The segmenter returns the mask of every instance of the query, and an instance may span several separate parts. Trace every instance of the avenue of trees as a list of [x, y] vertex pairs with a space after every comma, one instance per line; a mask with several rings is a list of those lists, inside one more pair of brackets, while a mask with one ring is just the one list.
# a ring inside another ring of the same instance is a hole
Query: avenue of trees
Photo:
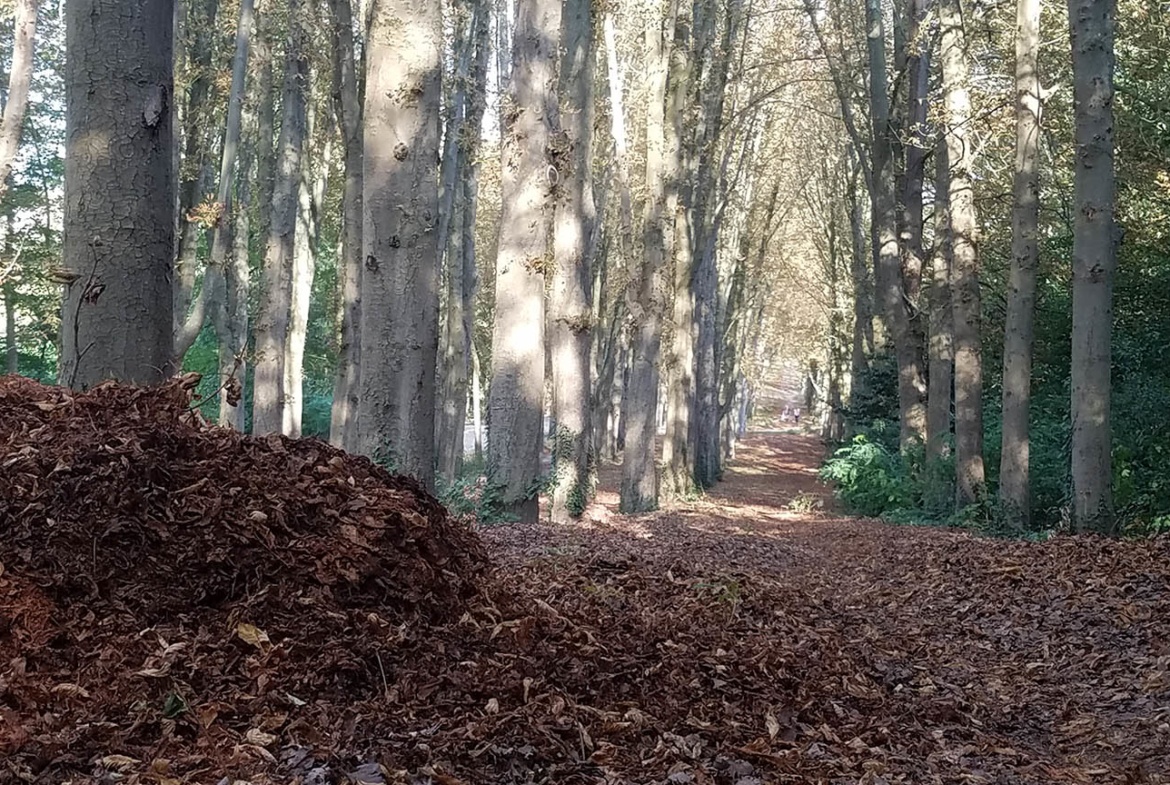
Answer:
[[1061, 526], [1107, 533], [1159, 529], [1170, 514], [1170, 365], [1163, 360], [1170, 341], [1170, 77], [1160, 55], [1170, 43], [1170, 8], [1158, 1], [1119, 7], [1114, 0], [622, 0], [8, 0], [0, 36], [7, 79], [0, 148], [6, 233], [0, 258], [8, 369], [82, 389], [109, 378], [152, 384], [182, 369], [202, 371], [205, 417], [259, 435], [320, 436], [443, 491], [482, 476], [498, 513], [536, 519], [540, 494], [553, 521], [577, 517], [591, 498], [599, 464], [621, 459], [621, 509], [641, 512], [716, 484], [764, 389], [797, 362], [826, 441], [876, 449], [892, 487], [878, 496], [935, 517], [980, 515], [1019, 533]]

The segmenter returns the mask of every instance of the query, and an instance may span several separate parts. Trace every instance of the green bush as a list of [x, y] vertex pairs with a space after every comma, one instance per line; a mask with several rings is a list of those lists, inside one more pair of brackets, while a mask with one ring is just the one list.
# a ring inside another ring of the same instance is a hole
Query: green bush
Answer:
[[862, 434], [858, 434], [849, 445], [836, 451], [821, 469], [820, 477], [834, 485], [836, 495], [850, 512], [870, 517], [875, 517], [914, 506], [913, 483], [905, 461], [898, 453]]

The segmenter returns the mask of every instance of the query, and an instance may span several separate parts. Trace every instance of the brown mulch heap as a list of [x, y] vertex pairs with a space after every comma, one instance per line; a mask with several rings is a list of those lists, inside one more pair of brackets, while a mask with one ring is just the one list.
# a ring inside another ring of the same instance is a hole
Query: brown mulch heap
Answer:
[[768, 783], [1170, 783], [1170, 539], [1126, 543], [1073, 537], [1036, 544], [981, 539], [956, 531], [901, 527], [787, 509], [795, 493], [815, 493], [816, 442], [797, 435], [754, 436], [718, 490], [700, 501], [644, 516], [617, 516], [608, 490], [575, 527], [505, 525], [483, 531], [486, 549], [500, 567], [486, 570], [479, 540], [446, 518], [417, 486], [314, 441], [253, 440], [192, 422], [178, 381], [159, 393], [109, 386], [81, 396], [5, 379], [0, 388], [0, 762], [0, 782], [278, 783], [748, 785]]

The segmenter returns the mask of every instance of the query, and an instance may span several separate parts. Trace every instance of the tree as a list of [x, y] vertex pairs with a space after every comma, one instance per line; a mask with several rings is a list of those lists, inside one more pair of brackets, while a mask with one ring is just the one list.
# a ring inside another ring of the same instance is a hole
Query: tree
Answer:
[[1015, 48], [1016, 116], [1015, 172], [1013, 185], [1012, 256], [1009, 279], [1003, 358], [1002, 440], [999, 491], [1001, 509], [1009, 523], [1019, 529], [1027, 528], [1030, 518], [1030, 443], [1029, 439], [1034, 313], [1038, 260], [1039, 181], [1038, 170], [1041, 100], [1041, 89], [1038, 72], [1040, 0], [1018, 0]]
[[942, 74], [945, 109], [945, 137], [950, 165], [949, 210], [953, 265], [951, 294], [953, 319], [955, 414], [956, 499], [959, 508], [981, 501], [985, 490], [985, 480], [983, 459], [981, 309], [977, 239], [978, 224], [971, 173], [973, 155], [968, 137], [971, 112], [968, 86], [969, 71], [966, 58], [965, 33], [957, 0], [941, 0], [940, 9]]
[[174, 215], [175, 173], [173, 167], [173, 3], [163, 0], [75, 0], [66, 5], [66, 138], [64, 264], [65, 295], [62, 312], [61, 382], [81, 390], [109, 378], [142, 383], [158, 382], [169, 373], [172, 355], [171, 262], [174, 250]]
[[590, 495], [590, 405], [591, 397], [590, 358], [592, 339], [592, 275], [589, 240], [596, 217], [592, 180], [593, 73], [594, 63], [592, 0], [566, 0], [563, 7], [560, 106], [561, 131], [554, 142], [560, 163], [555, 205], [554, 232], [554, 265], [549, 292], [553, 419], [555, 423], [553, 450], [553, 480], [549, 507], [551, 520], [561, 522], [580, 515]]
[[3, 112], [3, 119], [0, 123], [0, 199], [4, 198], [7, 191], [9, 179], [21, 137], [32, 77], [34, 48], [39, 0], [17, 0], [14, 23], [14, 37], [7, 91], [7, 98]]
[[[306, 82], [309, 70], [304, 45], [300, 0], [290, 0], [285, 70], [282, 92], [282, 121], [277, 153], [276, 179], [272, 191], [272, 205], [262, 272], [262, 285], [258, 315], [254, 332], [256, 353], [253, 396], [253, 432], [257, 434], [287, 433], [290, 425], [286, 418], [285, 393], [285, 370], [292, 291], [292, 276], [303, 149], [306, 131]], [[260, 134], [265, 130], [261, 122]]]
[[927, 477], [926, 507], [933, 512], [942, 513], [953, 507], [953, 489], [942, 463], [950, 454], [951, 412], [954, 352], [953, 339], [954, 321], [951, 304], [952, 253], [949, 203], [950, 171], [947, 142], [940, 138], [935, 153], [934, 246], [932, 256], [930, 286], [928, 290], [929, 306], [929, 332], [927, 341], [929, 380], [926, 447]]
[[361, 453], [386, 462], [397, 472], [413, 476], [430, 489], [434, 487], [435, 459], [435, 394], [438, 345], [438, 295], [439, 249], [437, 241], [440, 80], [442, 44], [440, 4], [398, 0], [374, 0], [370, 10], [371, 27], [367, 43], [364, 123], [363, 204], [364, 215], [361, 325], [360, 430], [358, 442]]
[[629, 385], [622, 397], [623, 419], [626, 428], [619, 509], [628, 513], [652, 510], [658, 506], [658, 472], [655, 459], [656, 425], [660, 376], [658, 365], [661, 340], [661, 321], [664, 304], [663, 276], [667, 255], [666, 231], [668, 192], [672, 185], [667, 172], [666, 153], [665, 104], [671, 46], [665, 30], [672, 30], [679, 0], [670, 0], [664, 23], [662, 17], [653, 12], [647, 17], [645, 35], [649, 67], [646, 133], [646, 178], [648, 193], [645, 201], [643, 235], [643, 259], [640, 272], [631, 282], [631, 312], [633, 320]]
[[1111, 365], [1112, 287], [1116, 259], [1114, 213], [1114, 128], [1113, 121], [1115, 0], [1068, 0], [1072, 51], [1076, 147], [1073, 252], [1073, 300], [1071, 378], [1073, 521], [1079, 531], [1115, 532], [1112, 499], [1111, 426]]
[[341, 133], [344, 155], [344, 182], [342, 208], [342, 247], [338, 278], [339, 298], [341, 312], [338, 359], [331, 413], [330, 442], [349, 450], [356, 449], [358, 400], [361, 356], [360, 316], [362, 233], [362, 190], [363, 150], [362, 109], [358, 93], [357, 73], [358, 67], [354, 50], [352, 8], [351, 0], [330, 0], [333, 24], [332, 68], [334, 114]]
[[505, 106], [502, 147], [502, 206], [496, 266], [496, 299], [492, 346], [492, 376], [489, 395], [488, 481], [499, 488], [503, 509], [529, 523], [539, 518], [536, 491], [542, 442], [542, 404], [544, 381], [544, 300], [545, 274], [548, 264], [551, 208], [549, 172], [557, 170], [557, 161], [550, 156], [550, 144], [558, 113], [555, 90], [561, 7], [557, 0], [517, 0], [511, 73]]

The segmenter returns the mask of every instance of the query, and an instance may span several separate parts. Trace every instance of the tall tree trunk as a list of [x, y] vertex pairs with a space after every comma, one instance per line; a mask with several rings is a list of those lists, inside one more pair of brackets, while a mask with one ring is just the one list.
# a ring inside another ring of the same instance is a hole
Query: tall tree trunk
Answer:
[[665, 494], [677, 498], [688, 495], [695, 486], [691, 445], [691, 423], [694, 404], [694, 292], [692, 287], [695, 234], [692, 219], [691, 194], [694, 182], [692, 165], [697, 157], [693, 148], [684, 150], [683, 139], [690, 130], [683, 125], [695, 69], [700, 68], [699, 53], [691, 54], [692, 37], [691, 33], [692, 13], [686, 2], [681, 2], [674, 28], [674, 46], [671, 57], [671, 71], [668, 77], [668, 131], [671, 135], [670, 154], [675, 157], [674, 167], [680, 171], [679, 196], [673, 216], [666, 217], [673, 222], [673, 294], [671, 343], [663, 366], [666, 372], [667, 410], [662, 454]]
[[594, 64], [592, 0], [566, 0], [563, 6], [560, 106], [561, 132], [555, 140], [560, 163], [554, 222], [554, 267], [549, 295], [553, 401], [552, 412], [557, 427], [553, 442], [553, 476], [549, 512], [552, 522], [566, 522], [582, 513], [591, 496], [590, 459], [590, 416], [591, 386], [590, 357], [593, 327], [589, 240], [597, 219], [592, 184], [593, 72]]
[[[294, 257], [290, 298], [289, 329], [284, 370], [284, 432], [296, 439], [302, 436], [304, 401], [304, 358], [308, 333], [309, 311], [319, 243], [319, 207], [327, 185], [327, 178], [332, 162], [332, 134], [327, 134], [326, 139], [320, 144], [315, 173], [307, 166], [302, 166], [301, 181], [298, 193], [297, 226], [294, 242]], [[309, 90], [307, 136], [310, 141], [315, 137], [315, 103]]]
[[[64, 237], [63, 253], [67, 279], [62, 315], [61, 382], [81, 390], [109, 378], [149, 384], [167, 377], [172, 353], [172, 322], [171, 271], [174, 248], [173, 212], [175, 176], [172, 164], [173, 118], [169, 103], [173, 94], [173, 5], [165, 0], [75, 0], [66, 5], [66, 145]], [[119, 216], [119, 224], [134, 231], [112, 231], [110, 215]], [[88, 198], [98, 192], [102, 199]]]
[[723, 124], [724, 101], [733, 45], [738, 38], [738, 29], [742, 19], [742, 0], [729, 0], [722, 38], [712, 64], [713, 73], [705, 87], [701, 122], [702, 134], [697, 178], [694, 185], [695, 219], [695, 268], [692, 280], [694, 296], [696, 333], [694, 365], [695, 388], [694, 421], [694, 477], [698, 487], [710, 487], [718, 481], [720, 473], [717, 336], [718, 286], [718, 271], [715, 251], [721, 210], [714, 212], [709, 209], [721, 195], [717, 193], [716, 180], [726, 169], [726, 155], [719, 172], [715, 166], [715, 154]]
[[549, 247], [551, 208], [548, 173], [558, 162], [549, 156], [551, 132], [557, 123], [556, 72], [561, 13], [558, 0], [518, 0], [513, 38], [513, 60], [503, 135], [502, 207], [496, 270], [496, 303], [493, 336], [492, 378], [489, 395], [488, 479], [499, 488], [504, 511], [529, 522], [539, 519], [538, 500], [533, 489], [540, 472], [544, 375], [544, 283]]
[[1041, 104], [1041, 89], [1038, 72], [1040, 0], [1018, 0], [1016, 38], [1016, 138], [1013, 217], [1012, 260], [1010, 269], [1003, 357], [1002, 440], [999, 493], [1001, 511], [1009, 525], [1019, 529], [1027, 528], [1030, 518], [1030, 446], [1029, 419], [1035, 296], [1037, 281], [1038, 253], [1039, 182], [1038, 161]]
[[854, 157], [850, 156], [851, 162], [850, 171], [846, 184], [846, 192], [851, 244], [851, 276], [853, 292], [853, 323], [850, 388], [851, 404], [855, 405], [868, 395], [867, 376], [869, 369], [869, 357], [874, 351], [872, 284], [866, 259], [866, 246], [863, 223], [862, 204], [858, 194], [857, 181], [860, 174], [860, 166]]
[[[235, 217], [232, 257], [225, 270], [225, 334], [220, 343], [219, 365], [222, 389], [220, 393], [219, 425], [245, 430], [246, 411], [243, 402], [243, 388], [247, 377], [246, 358], [248, 331], [248, 310], [250, 282], [250, 232], [253, 185], [252, 172], [254, 137], [256, 126], [254, 111], [249, 111], [250, 116], [246, 124], [249, 130], [242, 140], [239, 156], [238, 201]], [[228, 378], [236, 379], [233, 384]]]
[[653, 12], [648, 15], [645, 31], [649, 71], [646, 134], [646, 171], [647, 193], [644, 216], [642, 270], [631, 283], [637, 299], [630, 309], [633, 316], [629, 385], [622, 400], [625, 440], [620, 497], [620, 511], [630, 513], [652, 510], [658, 506], [658, 474], [655, 456], [656, 424], [659, 388], [659, 353], [661, 341], [661, 312], [664, 306], [663, 277], [667, 253], [666, 230], [668, 192], [674, 185], [667, 180], [665, 105], [671, 46], [665, 31], [672, 30], [679, 0], [669, 0], [666, 23]]
[[474, 455], [477, 462], [483, 458], [483, 425], [482, 418], [483, 406], [482, 397], [483, 383], [478, 352], [473, 343], [470, 350], [472, 370], [472, 408], [474, 443]]
[[942, 78], [945, 98], [946, 140], [951, 171], [949, 198], [953, 261], [952, 309], [954, 317], [956, 500], [959, 508], [981, 501], [985, 490], [985, 477], [983, 460], [981, 312], [977, 239], [978, 223], [971, 173], [972, 155], [968, 141], [968, 127], [971, 111], [967, 88], [969, 74], [965, 48], [965, 33], [957, 0], [940, 0]]
[[[208, 105], [212, 98], [214, 85], [212, 60], [214, 53], [214, 33], [220, 0], [182, 0], [182, 20], [185, 36], [187, 69], [192, 76], [184, 109], [183, 150], [180, 169], [179, 224], [179, 241], [174, 280], [176, 287], [174, 311], [175, 355], [179, 364], [188, 347], [193, 344], [203, 326], [207, 311], [205, 298], [193, 299], [198, 276], [198, 245], [205, 228], [201, 222], [190, 220], [189, 215], [214, 185], [214, 167], [210, 154], [212, 130], [208, 125]], [[215, 287], [216, 281], [210, 280], [204, 286]]]
[[[202, 304], [196, 310], [200, 316], [193, 325], [190, 319], [176, 338], [175, 366], [180, 368], [184, 356], [196, 339], [202, 327], [202, 315], [207, 309], [211, 311], [222, 356], [228, 337], [225, 270], [233, 225], [233, 205], [231, 196], [235, 185], [235, 171], [241, 134], [243, 105], [254, 5], [252, 0], [242, 0], [239, 11], [225, 131], [223, 139], [217, 198], [218, 214], [212, 233], [211, 257], [204, 276], [204, 283], [198, 298]], [[231, 366], [220, 369], [220, 388], [226, 381], [224, 375], [232, 376]]]
[[871, 199], [877, 288], [889, 329], [889, 339], [897, 359], [900, 432], [900, 440], [903, 450], [925, 437], [926, 391], [918, 351], [912, 339], [910, 322], [904, 299], [902, 268], [897, 233], [895, 182], [891, 149], [885, 55], [885, 32], [879, 0], [866, 0], [866, 17], [869, 64], [871, 119], [873, 130]]
[[1116, 532], [1112, 501], [1111, 428], [1111, 377], [1112, 284], [1116, 261], [1114, 210], [1114, 127], [1113, 123], [1115, 0], [1068, 0], [1073, 60], [1076, 153], [1073, 264], [1073, 317], [1071, 354], [1073, 522], [1078, 531]]
[[931, 0], [909, 0], [909, 8], [905, 18], [906, 34], [906, 80], [907, 110], [902, 134], [906, 140], [904, 147], [905, 165], [901, 203], [900, 238], [904, 287], [912, 316], [910, 326], [916, 351], [922, 351], [924, 328], [920, 299], [924, 262], [923, 235], [923, 187], [925, 176], [925, 163], [928, 151], [927, 124], [929, 90], [930, 46], [929, 31], [922, 26]]
[[257, 223], [256, 230], [259, 237], [268, 238], [271, 226], [276, 172], [275, 121], [276, 93], [274, 74], [273, 31], [272, 21], [275, 10], [276, 0], [259, 0], [263, 4], [257, 11], [257, 25], [253, 59], [256, 64], [257, 91], [258, 95], [256, 156], [257, 164], [256, 182], [254, 195], [257, 205]]
[[954, 504], [953, 484], [942, 464], [950, 455], [951, 413], [954, 350], [953, 343], [954, 320], [951, 303], [952, 252], [949, 203], [950, 171], [946, 140], [940, 140], [936, 147], [936, 163], [934, 217], [934, 242], [929, 300], [930, 314], [928, 343], [929, 379], [926, 452], [927, 490], [926, 506], [931, 512], [944, 513]]
[[14, 160], [19, 146], [32, 76], [36, 26], [39, 0], [16, 0], [13, 36], [13, 45], [7, 90], [7, 97], [0, 126], [0, 200], [6, 195]]
[[438, 280], [440, 253], [437, 241], [439, 130], [442, 27], [439, 5], [403, 0], [373, 0], [367, 55], [363, 192], [365, 268], [362, 277], [362, 353], [359, 450], [364, 454], [388, 462], [397, 471], [414, 477], [429, 489], [434, 487], [436, 370], [438, 347]]
[[342, 249], [339, 270], [339, 303], [341, 311], [338, 363], [331, 414], [330, 443], [348, 450], [356, 449], [361, 337], [360, 333], [362, 228], [362, 169], [363, 165], [362, 110], [359, 98], [353, 35], [352, 6], [350, 0], [330, 0], [333, 22], [333, 94], [334, 112], [342, 139], [344, 155], [344, 184], [342, 202]]
[[296, 230], [303, 151], [306, 129], [306, 84], [309, 68], [304, 46], [300, 0], [290, 0], [288, 33], [282, 104], [282, 117], [276, 177], [272, 193], [272, 203], [263, 268], [262, 285], [258, 315], [254, 332], [256, 356], [253, 389], [253, 434], [286, 433], [285, 410], [285, 363], [288, 340]]

